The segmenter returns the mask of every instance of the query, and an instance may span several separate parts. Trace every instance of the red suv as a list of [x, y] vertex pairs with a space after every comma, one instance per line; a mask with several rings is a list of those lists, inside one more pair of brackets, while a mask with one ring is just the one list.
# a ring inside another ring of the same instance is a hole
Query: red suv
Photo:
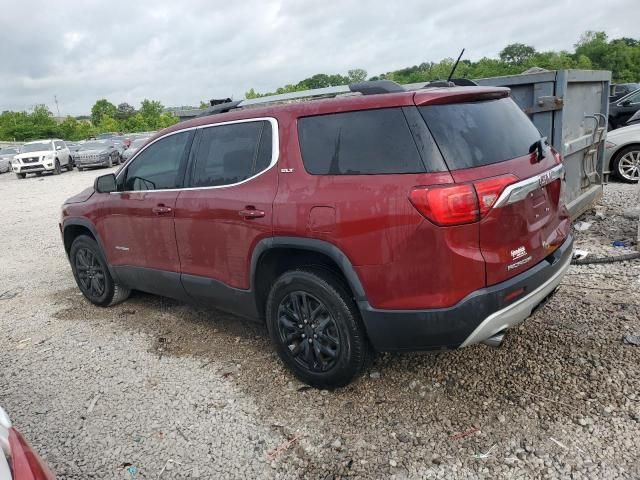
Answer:
[[254, 108], [237, 108], [178, 124], [155, 135], [116, 173], [97, 177], [95, 185], [64, 203], [60, 229], [79, 290], [93, 303], [104, 307], [125, 300], [132, 289], [209, 305], [265, 322], [282, 361], [302, 380], [318, 387], [344, 386], [363, 371], [372, 352], [452, 349], [478, 343], [499, 344], [504, 330], [521, 322], [556, 289], [571, 260], [570, 217], [562, 199], [564, 170], [561, 160], [503, 88], [442, 86], [407, 92], [395, 84], [392, 94], [369, 84], [352, 87], [361, 94]]

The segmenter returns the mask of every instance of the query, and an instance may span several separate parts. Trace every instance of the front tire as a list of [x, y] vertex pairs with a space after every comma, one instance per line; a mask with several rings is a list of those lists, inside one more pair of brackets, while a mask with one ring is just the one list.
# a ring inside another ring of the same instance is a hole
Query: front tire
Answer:
[[370, 349], [357, 307], [341, 281], [330, 272], [317, 269], [300, 269], [286, 272], [276, 280], [268, 296], [266, 310], [267, 327], [278, 354], [287, 367], [302, 381], [317, 388], [334, 388], [346, 385], [362, 373], [368, 363]]
[[73, 240], [69, 256], [74, 277], [79, 288], [85, 297], [93, 304], [104, 307], [117, 304], [127, 299], [131, 290], [116, 283], [111, 276], [102, 252], [95, 240], [88, 236], [82, 235]]
[[16, 173], [17, 178], [20, 179], [24, 179], [26, 178], [26, 174], [24, 173]]
[[53, 175], [60, 175], [61, 172], [61, 168], [60, 163], [58, 159], [55, 160], [55, 165], [53, 173], [55, 174]]
[[622, 181], [628, 183], [635, 183], [639, 181], [640, 177], [640, 145], [632, 145], [622, 149], [614, 156], [612, 164], [612, 169], [615, 176]]

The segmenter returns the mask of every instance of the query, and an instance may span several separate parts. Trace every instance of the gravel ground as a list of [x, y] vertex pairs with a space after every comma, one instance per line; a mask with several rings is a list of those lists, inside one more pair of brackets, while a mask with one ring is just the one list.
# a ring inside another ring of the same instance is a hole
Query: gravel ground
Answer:
[[[572, 266], [558, 293], [527, 322], [509, 333], [501, 349], [478, 346], [442, 354], [380, 355], [368, 375], [338, 392], [316, 391], [300, 384], [280, 365], [261, 326], [246, 323], [229, 315], [139, 293], [117, 307], [102, 310], [84, 301], [74, 284], [57, 229], [60, 202], [92, 182], [102, 170], [18, 180], [12, 175], [0, 175], [0, 197], [5, 205], [0, 226], [0, 403], [60, 478], [386, 478], [640, 478], [640, 391], [640, 347], [622, 343], [625, 334], [640, 334], [640, 261], [588, 266]], [[590, 230], [576, 233], [578, 246], [599, 255], [617, 254], [625, 249], [610, 247], [612, 240], [632, 240], [636, 223], [619, 215], [635, 196], [632, 186], [613, 183], [605, 187], [602, 219], [589, 212]]]

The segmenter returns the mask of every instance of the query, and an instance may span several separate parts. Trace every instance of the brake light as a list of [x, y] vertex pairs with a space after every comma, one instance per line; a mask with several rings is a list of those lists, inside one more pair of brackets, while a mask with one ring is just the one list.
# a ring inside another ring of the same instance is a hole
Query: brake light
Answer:
[[477, 193], [481, 217], [485, 215], [493, 206], [506, 186], [519, 180], [513, 175], [506, 175], [476, 182], [473, 184]]
[[438, 225], [444, 226], [459, 225], [479, 221], [493, 206], [506, 186], [518, 180], [514, 175], [506, 175], [466, 184], [460, 184], [440, 186], [416, 187], [410, 192], [409, 198], [414, 207], [426, 218]]
[[476, 195], [472, 185], [468, 184], [461, 185], [430, 187], [417, 187], [412, 190], [410, 194], [410, 201], [419, 212], [428, 219], [439, 225], [455, 225], [476, 222], [479, 218], [479, 213]]
[[560, 153], [554, 149], [552, 149], [554, 159], [556, 164], [561, 164], [562, 162], [562, 157]]

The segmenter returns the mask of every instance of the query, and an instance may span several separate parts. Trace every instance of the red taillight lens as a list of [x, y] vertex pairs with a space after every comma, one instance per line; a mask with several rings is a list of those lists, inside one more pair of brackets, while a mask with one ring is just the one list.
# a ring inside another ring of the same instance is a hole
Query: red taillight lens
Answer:
[[435, 224], [445, 226], [465, 224], [477, 221], [490, 210], [506, 186], [519, 180], [513, 175], [506, 175], [466, 184], [457, 184], [448, 186], [416, 187], [412, 190], [409, 197], [411, 202], [420, 213]]
[[480, 215], [483, 216], [490, 210], [506, 186], [519, 180], [513, 175], [503, 175], [505, 176], [496, 177], [480, 181], [473, 183], [478, 196], [478, 200], [480, 211]]
[[554, 149], [552, 149], [554, 159], [556, 164], [561, 164], [562, 162], [562, 158], [561, 154]]
[[466, 184], [461, 185], [428, 187], [417, 187], [412, 190], [410, 194], [410, 201], [421, 214], [433, 222], [439, 225], [454, 225], [474, 222], [479, 219], [479, 213], [476, 195], [472, 185]]

